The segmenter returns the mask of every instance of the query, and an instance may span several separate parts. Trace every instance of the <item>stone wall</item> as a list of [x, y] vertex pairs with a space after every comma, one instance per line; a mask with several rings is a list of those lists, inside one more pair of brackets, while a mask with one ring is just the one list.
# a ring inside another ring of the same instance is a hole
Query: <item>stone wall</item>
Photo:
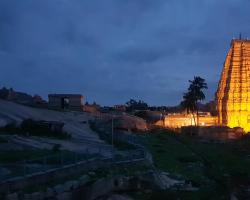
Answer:
[[202, 127], [188, 126], [186, 127], [182, 127], [181, 129], [181, 133], [183, 134], [201, 137], [201, 138], [211, 140], [228, 140], [237, 139], [242, 137], [244, 133], [243, 129], [239, 127], [234, 128], [230, 128], [225, 126], [218, 126]]
[[[180, 113], [175, 113], [165, 116], [164, 120], [159, 120], [159, 121], [155, 123], [156, 124], [154, 125], [167, 127], [173, 129], [180, 128], [183, 126], [188, 126], [195, 125], [197, 119], [196, 118], [196, 114], [194, 117], [192, 114]], [[217, 125], [217, 120], [218, 122], [217, 116], [211, 116], [210, 113], [206, 113], [202, 115], [200, 113], [199, 116], [199, 125], [202, 126], [213, 126]], [[195, 116], [195, 120], [194, 118]]]

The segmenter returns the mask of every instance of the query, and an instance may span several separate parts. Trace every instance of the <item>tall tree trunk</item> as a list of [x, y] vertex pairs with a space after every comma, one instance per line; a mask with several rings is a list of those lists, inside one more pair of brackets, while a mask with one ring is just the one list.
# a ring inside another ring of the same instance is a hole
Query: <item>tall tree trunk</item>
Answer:
[[196, 118], [194, 112], [192, 112], [192, 114], [194, 121], [194, 125], [197, 126]]
[[199, 126], [199, 112], [197, 108], [197, 114], [196, 112], [197, 118], [197, 126]]
[[197, 122], [197, 126], [199, 126], [199, 114], [198, 101], [195, 102], [196, 112]]
[[189, 112], [191, 111], [187, 112], [189, 111], [186, 109], [186, 113], [188, 116], [191, 112], [192, 117], [191, 118], [191, 127], [192, 125], [192, 118], [194, 120], [194, 124], [196, 127], [196, 122], [194, 112], [193, 111]]
[[[191, 126], [192, 131], [191, 135], [195, 135], [195, 131], [196, 133], [195, 128], [197, 125], [196, 122], [195, 112], [192, 112], [193, 119], [194, 121], [194, 125], [195, 127]], [[192, 125], [192, 124], [191, 123], [191, 125]]]

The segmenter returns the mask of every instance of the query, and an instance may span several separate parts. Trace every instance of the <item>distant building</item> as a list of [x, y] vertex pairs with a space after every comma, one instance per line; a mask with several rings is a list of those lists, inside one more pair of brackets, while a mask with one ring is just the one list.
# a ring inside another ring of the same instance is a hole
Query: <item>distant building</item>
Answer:
[[48, 95], [49, 101], [48, 106], [50, 109], [61, 110], [65, 110], [82, 111], [83, 109], [83, 102], [84, 98], [82, 95], [78, 94], [50, 94]]
[[126, 110], [126, 105], [114, 105], [114, 108], [115, 110], [125, 112]]
[[[180, 128], [184, 126], [194, 126], [195, 124], [194, 116], [196, 119], [196, 115], [193, 116], [192, 114], [180, 113], [173, 113], [165, 116], [164, 119], [157, 122], [156, 125], [163, 126], [170, 128]], [[200, 113], [199, 114], [199, 126], [214, 126], [216, 125], [218, 120], [217, 116], [211, 116], [210, 113], [204, 112]]]

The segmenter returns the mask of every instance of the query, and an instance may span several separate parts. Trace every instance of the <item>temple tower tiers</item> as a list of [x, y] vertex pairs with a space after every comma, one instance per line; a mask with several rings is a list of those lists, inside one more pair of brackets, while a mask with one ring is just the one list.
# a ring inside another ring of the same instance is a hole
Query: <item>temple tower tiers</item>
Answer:
[[231, 46], [225, 60], [220, 80], [216, 94], [218, 114], [218, 124], [225, 125], [231, 127], [242, 127], [246, 132], [250, 131], [250, 40], [233, 39], [231, 43]]

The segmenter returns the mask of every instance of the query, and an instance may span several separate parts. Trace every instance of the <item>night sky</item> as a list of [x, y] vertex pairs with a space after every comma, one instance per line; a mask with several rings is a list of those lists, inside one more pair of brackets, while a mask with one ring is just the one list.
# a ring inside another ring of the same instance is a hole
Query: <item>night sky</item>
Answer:
[[177, 105], [182, 99], [182, 95], [188, 85], [188, 80], [197, 75], [205, 78], [208, 84], [207, 100], [213, 99], [222, 68], [223, 63], [233, 37], [238, 37], [241, 31], [243, 37], [250, 36], [250, 0], [245, 0], [0, 0], [0, 86], [12, 87], [17, 90], [33, 94], [39, 94], [46, 98], [48, 93], [80, 93], [86, 96], [90, 103], [94, 101], [103, 105], [108, 105], [124, 103], [131, 98], [141, 99], [152, 105]]

